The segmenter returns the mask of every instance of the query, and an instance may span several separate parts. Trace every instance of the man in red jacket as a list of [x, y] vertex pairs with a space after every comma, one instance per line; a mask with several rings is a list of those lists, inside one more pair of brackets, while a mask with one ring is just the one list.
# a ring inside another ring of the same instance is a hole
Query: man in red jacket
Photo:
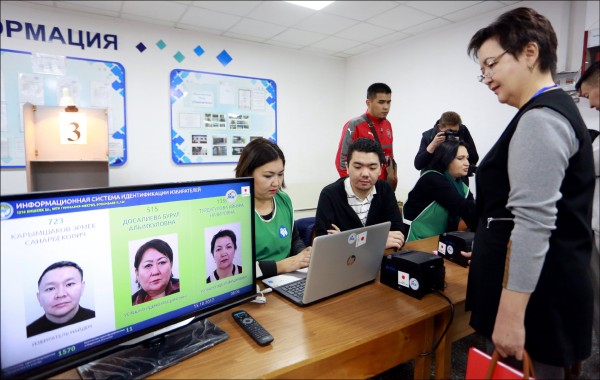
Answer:
[[375, 83], [368, 87], [366, 103], [367, 107], [366, 113], [350, 120], [344, 125], [335, 161], [336, 167], [341, 177], [348, 177], [347, 166], [347, 154], [349, 145], [356, 139], [362, 137], [373, 139], [381, 144], [384, 152], [385, 158], [379, 179], [387, 180], [387, 168], [393, 160], [393, 133], [391, 124], [386, 118], [391, 106], [391, 88], [387, 85], [383, 83]]

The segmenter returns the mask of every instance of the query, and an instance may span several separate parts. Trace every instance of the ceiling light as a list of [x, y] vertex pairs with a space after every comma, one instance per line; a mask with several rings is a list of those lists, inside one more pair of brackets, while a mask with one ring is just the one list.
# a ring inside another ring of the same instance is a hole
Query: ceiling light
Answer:
[[315, 10], [320, 10], [324, 8], [334, 2], [335, 1], [287, 1], [285, 2], [291, 3], [297, 5]]

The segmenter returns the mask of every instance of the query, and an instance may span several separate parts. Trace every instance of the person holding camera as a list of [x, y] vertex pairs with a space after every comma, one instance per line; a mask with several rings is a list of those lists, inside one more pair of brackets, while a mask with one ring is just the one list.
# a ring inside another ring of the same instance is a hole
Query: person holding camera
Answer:
[[469, 131], [466, 126], [462, 124], [461, 118], [459, 114], [453, 111], [449, 111], [443, 113], [432, 129], [423, 132], [420, 147], [414, 161], [414, 165], [417, 170], [423, 170], [431, 163], [435, 151], [444, 141], [453, 140], [465, 142], [468, 146], [469, 162], [469, 175], [462, 179], [468, 185], [468, 177], [474, 174], [479, 157], [473, 140]]

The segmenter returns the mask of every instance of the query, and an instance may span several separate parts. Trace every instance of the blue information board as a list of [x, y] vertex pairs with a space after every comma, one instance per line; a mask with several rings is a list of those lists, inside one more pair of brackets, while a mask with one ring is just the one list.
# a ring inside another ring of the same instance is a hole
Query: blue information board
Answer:
[[114, 166], [121, 166], [127, 161], [125, 106], [125, 70], [120, 63], [3, 49], [0, 49], [1, 59], [1, 105], [2, 111], [1, 144], [1, 155], [0, 162], [2, 168], [16, 168], [25, 167], [25, 153], [24, 130], [22, 113], [24, 103], [30, 103], [35, 105], [58, 106], [65, 87], [79, 108], [102, 108], [107, 109], [109, 137], [109, 165]]
[[277, 116], [276, 85], [274, 80], [177, 69], [171, 71], [170, 82], [172, 144], [172, 159], [177, 164], [236, 163], [244, 146], [255, 138], [262, 137], [277, 142]]

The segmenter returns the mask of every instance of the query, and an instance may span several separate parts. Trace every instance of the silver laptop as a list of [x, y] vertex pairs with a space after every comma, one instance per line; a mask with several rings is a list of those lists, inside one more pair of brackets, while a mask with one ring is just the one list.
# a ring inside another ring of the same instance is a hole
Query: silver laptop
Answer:
[[385, 222], [380, 224], [345, 231], [335, 234], [316, 237], [313, 242], [310, 265], [305, 269], [264, 279], [261, 281], [272, 289], [301, 307], [357, 287], [373, 281], [376, 277], [380, 268], [391, 223]]

